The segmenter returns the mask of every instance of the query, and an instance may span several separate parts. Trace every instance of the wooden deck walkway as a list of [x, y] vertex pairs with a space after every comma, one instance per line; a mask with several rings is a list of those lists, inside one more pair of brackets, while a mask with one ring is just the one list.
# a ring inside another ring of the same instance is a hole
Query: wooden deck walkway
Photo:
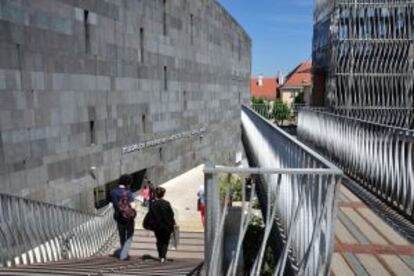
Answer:
[[336, 244], [332, 264], [332, 275], [340, 276], [341, 275], [349, 276], [354, 275], [414, 275], [414, 245], [405, 239], [378, 216], [355, 195], [342, 185], [339, 197], [338, 212], [338, 216], [336, 228]]

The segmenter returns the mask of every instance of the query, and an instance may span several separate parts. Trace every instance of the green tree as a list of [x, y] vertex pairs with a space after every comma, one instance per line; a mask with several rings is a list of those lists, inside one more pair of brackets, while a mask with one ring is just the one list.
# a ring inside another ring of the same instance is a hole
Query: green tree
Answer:
[[273, 117], [277, 125], [283, 125], [283, 122], [288, 119], [289, 119], [291, 115], [291, 111], [288, 105], [285, 103], [281, 101], [276, 101], [273, 108]]
[[252, 106], [253, 105], [260, 105], [265, 103], [265, 100], [263, 98], [259, 97], [252, 96], [251, 99]]
[[230, 202], [235, 201], [241, 201], [242, 199], [242, 179], [240, 176], [233, 174], [222, 174], [220, 175], [219, 176], [219, 184], [220, 196], [221, 200], [224, 200], [226, 194], [229, 189], [230, 197]]

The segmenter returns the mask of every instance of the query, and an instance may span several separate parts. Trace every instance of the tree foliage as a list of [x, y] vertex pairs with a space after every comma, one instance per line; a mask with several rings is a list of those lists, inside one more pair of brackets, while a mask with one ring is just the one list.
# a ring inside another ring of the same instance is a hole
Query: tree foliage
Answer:
[[230, 194], [230, 201], [241, 201], [242, 199], [242, 179], [240, 176], [233, 174], [222, 174], [220, 175], [219, 176], [219, 181], [220, 197], [223, 201], [225, 197], [228, 190], [229, 190]]
[[261, 97], [257, 97], [253, 96], [252, 95], [251, 100], [252, 105], [256, 105], [265, 104], [265, 100]]
[[291, 111], [288, 105], [285, 103], [281, 101], [277, 101], [274, 103], [273, 110], [273, 117], [275, 121], [278, 125], [283, 125], [283, 122], [288, 119], [289, 119], [291, 115]]
[[[263, 240], [264, 236], [264, 226], [263, 219], [255, 214], [249, 224], [243, 243], [244, 263], [244, 267], [246, 275], [249, 274], [253, 266], [255, 260], [260, 251], [261, 244]], [[266, 247], [260, 276], [261, 275], [265, 276], [270, 275], [268, 276], [274, 275], [274, 269], [276, 266], [275, 259], [272, 251], [268, 243]]]

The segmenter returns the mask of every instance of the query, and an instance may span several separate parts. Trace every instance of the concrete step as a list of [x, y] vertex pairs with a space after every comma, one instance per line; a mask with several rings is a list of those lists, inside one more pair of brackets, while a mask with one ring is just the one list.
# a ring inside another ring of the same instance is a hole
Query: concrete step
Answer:
[[[194, 259], [203, 260], [204, 258], [204, 253], [202, 252], [188, 252], [177, 250], [178, 251], [170, 250], [169, 250], [167, 254], [167, 258], [169, 259], [170, 258], [178, 260], [183, 259]], [[131, 249], [128, 253], [132, 256], [140, 256], [149, 255], [155, 258], [158, 258], [158, 254], [156, 250], [144, 249]]]
[[78, 260], [68, 260], [44, 264], [31, 265], [12, 268], [0, 268], [0, 275], [15, 276], [30, 276], [53, 275], [59, 276], [76, 275], [92, 276], [105, 275], [111, 276], [120, 275], [187, 275], [195, 268], [200, 265], [202, 261], [195, 259], [177, 259], [173, 261], [168, 261], [165, 263], [161, 263], [155, 259], [144, 259], [136, 257], [132, 257], [127, 261], [121, 261], [115, 258], [107, 257], [90, 258]]
[[[197, 245], [204, 246], [204, 240], [200, 239], [188, 238], [184, 238], [180, 237], [180, 239], [179, 243], [184, 245]], [[133, 242], [140, 243], [154, 243], [154, 245], [156, 241], [155, 237], [151, 236], [152, 237], [142, 236], [134, 236], [133, 238]]]
[[[204, 233], [202, 232], [180, 232], [180, 239], [184, 239], [188, 238], [195, 239], [200, 239], [204, 240]], [[142, 237], [149, 237], [154, 236], [154, 233], [152, 231], [142, 230], [136, 230], [134, 234], [134, 238], [135, 236]]]
[[[184, 232], [180, 232], [179, 244], [177, 248], [173, 250], [169, 249], [167, 256], [174, 259], [195, 259], [202, 260], [204, 257], [204, 232], [186, 232], [182, 231]], [[156, 239], [152, 231], [142, 230], [136, 230], [134, 234], [133, 241], [129, 252], [130, 256], [141, 256], [148, 255], [152, 257], [157, 258], [158, 254], [156, 247]]]
[[[179, 244], [176, 250], [177, 251], [200, 252], [204, 252], [204, 246], [202, 245], [195, 245]], [[156, 246], [155, 242], [151, 243], [134, 242], [131, 246], [131, 249], [147, 249], [156, 250]]]

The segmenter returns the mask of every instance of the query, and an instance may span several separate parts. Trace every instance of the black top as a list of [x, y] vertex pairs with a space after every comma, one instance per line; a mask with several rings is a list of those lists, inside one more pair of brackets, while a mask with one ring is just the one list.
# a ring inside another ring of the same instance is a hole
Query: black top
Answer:
[[172, 232], [175, 224], [174, 215], [173, 211], [169, 202], [163, 199], [159, 199], [154, 201], [153, 201], [150, 206], [150, 211], [155, 221], [155, 231], [165, 231]]

